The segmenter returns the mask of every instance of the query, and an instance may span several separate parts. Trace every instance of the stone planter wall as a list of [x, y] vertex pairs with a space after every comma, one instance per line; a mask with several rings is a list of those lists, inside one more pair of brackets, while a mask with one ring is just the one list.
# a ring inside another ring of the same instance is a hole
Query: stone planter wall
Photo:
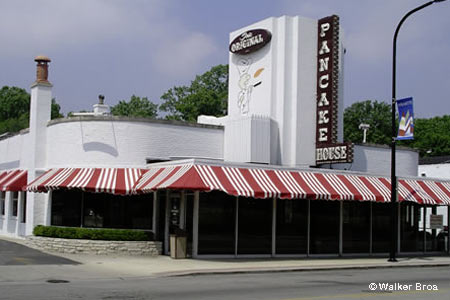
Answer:
[[52, 238], [35, 236], [28, 236], [26, 239], [26, 244], [31, 247], [50, 252], [77, 254], [81, 253], [101, 255], [124, 255], [147, 256], [156, 256], [162, 254], [162, 243], [158, 241], [111, 241], [91, 240], [69, 239]]

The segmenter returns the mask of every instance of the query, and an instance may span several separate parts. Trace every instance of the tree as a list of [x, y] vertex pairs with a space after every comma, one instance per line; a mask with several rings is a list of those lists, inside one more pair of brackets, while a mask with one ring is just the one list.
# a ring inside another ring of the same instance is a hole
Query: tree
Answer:
[[[30, 94], [24, 89], [17, 87], [12, 87], [4, 86], [0, 91], [0, 133], [11, 132], [16, 132], [29, 127]], [[52, 99], [51, 114], [51, 118], [58, 118], [63, 116], [60, 112], [60, 106], [57, 104], [55, 99]]]
[[415, 119], [414, 140], [410, 141], [405, 141], [401, 143], [418, 149], [421, 157], [430, 156], [450, 155], [450, 115], [445, 115], [441, 117], [435, 117], [427, 119]]
[[124, 100], [119, 101], [119, 103], [112, 107], [111, 106], [111, 111], [112, 115], [121, 116], [139, 117], [152, 118], [156, 118], [158, 106], [152, 102], [146, 97], [141, 98], [134, 95], [132, 95], [129, 103]]
[[52, 98], [51, 109], [51, 119], [63, 118], [64, 116], [64, 115], [60, 113], [60, 105], [57, 103], [55, 98]]
[[[358, 129], [360, 123], [366, 123], [371, 126], [367, 133], [367, 142], [379, 144], [390, 144], [392, 131], [391, 124], [391, 105], [386, 103], [367, 100], [368, 101], [358, 102], [353, 104], [344, 110], [344, 140], [350, 142], [359, 143], [362, 141], [363, 131]], [[397, 145], [415, 148], [419, 151], [421, 157], [446, 155], [450, 155], [450, 116], [445, 115], [441, 117], [435, 117], [427, 119], [415, 118], [414, 123], [414, 140], [407, 140], [397, 141]], [[396, 124], [399, 124], [397, 119]]]
[[368, 100], [361, 102], [357, 102], [346, 108], [344, 112], [344, 140], [348, 142], [361, 143], [363, 139], [363, 132], [358, 128], [361, 123], [369, 124], [370, 128], [367, 132], [366, 139], [368, 143], [383, 144], [390, 144], [391, 140], [391, 106], [387, 103]]
[[198, 116], [203, 114], [207, 115], [222, 116], [226, 113], [228, 94], [228, 65], [218, 65], [213, 67], [208, 71], [201, 75], [197, 75], [195, 79], [192, 81], [190, 86], [176, 86], [170, 89], [160, 97], [164, 101], [160, 106], [160, 110], [169, 113], [165, 118], [171, 119], [195, 122]]

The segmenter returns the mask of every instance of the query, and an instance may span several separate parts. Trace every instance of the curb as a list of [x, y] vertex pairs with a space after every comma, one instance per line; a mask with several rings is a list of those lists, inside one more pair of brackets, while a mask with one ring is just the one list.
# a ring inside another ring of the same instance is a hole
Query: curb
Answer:
[[249, 268], [245, 269], [203, 269], [187, 271], [179, 271], [155, 273], [154, 276], [159, 277], [172, 277], [195, 276], [211, 275], [242, 274], [274, 273], [291, 272], [304, 272], [321, 271], [344, 270], [358, 270], [381, 269], [406, 268], [415, 268], [438, 267], [450, 267], [450, 262], [441, 263], [437, 262], [436, 263], [422, 264], [388, 265], [365, 265], [343, 266], [322, 266], [300, 267], [287, 267], [257, 268], [253, 269]]

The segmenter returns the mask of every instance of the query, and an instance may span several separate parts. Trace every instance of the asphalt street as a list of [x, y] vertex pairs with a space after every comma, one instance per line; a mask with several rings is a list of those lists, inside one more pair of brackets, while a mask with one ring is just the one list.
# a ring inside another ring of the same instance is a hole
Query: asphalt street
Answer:
[[[181, 264], [185, 267], [191, 265], [197, 268], [208, 265], [218, 266], [216, 262], [189, 260], [174, 261], [164, 257], [156, 258], [106, 258], [96, 257], [89, 259], [80, 256], [84, 261], [80, 264], [73, 260], [44, 253], [10, 241], [0, 240], [0, 299], [14, 300], [19, 299], [47, 300], [60, 299], [276, 299], [280, 300], [345, 299], [450, 299], [450, 266], [419, 267], [405, 266], [398, 268], [348, 269], [337, 269], [326, 271], [311, 270], [278, 272], [211, 274], [204, 270], [196, 275], [182, 275], [184, 272], [160, 272], [152, 273], [149, 268], [159, 268], [159, 272]], [[251, 271], [253, 264], [238, 260], [231, 260], [232, 265], [247, 266]], [[307, 261], [317, 266], [323, 260]], [[283, 261], [275, 261], [270, 262], [282, 265]], [[330, 261], [326, 264], [337, 263], [340, 261]], [[137, 269], [136, 262], [143, 267]], [[130, 270], [122, 272], [117, 268]], [[348, 264], [352, 260], [343, 262]], [[264, 261], [259, 262], [264, 266]]]
[[448, 267], [423, 268], [415, 268], [326, 271], [290, 272], [276, 273], [240, 274], [141, 278], [132, 278], [108, 280], [98, 279], [75, 280], [67, 282], [58, 282], [56, 277], [54, 283], [45, 281], [23, 282], [0, 282], [0, 299], [44, 299], [48, 300], [57, 299], [278, 299], [283, 300], [332, 299], [336, 300], [345, 299], [435, 299], [450, 300], [450, 271]]
[[59, 265], [64, 264], [77, 264], [77, 262], [64, 258], [58, 256], [50, 255], [34, 249], [29, 248], [23, 245], [13, 242], [0, 239], [0, 266], [17, 265], [44, 265], [55, 264]]

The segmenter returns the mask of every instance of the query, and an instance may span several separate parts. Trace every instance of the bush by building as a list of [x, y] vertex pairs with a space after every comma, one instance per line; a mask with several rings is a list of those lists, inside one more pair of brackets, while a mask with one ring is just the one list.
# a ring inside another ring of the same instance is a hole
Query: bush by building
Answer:
[[102, 240], [121, 241], [149, 241], [153, 240], [153, 232], [144, 231], [120, 229], [99, 229], [83, 228], [65, 227], [47, 226], [39, 225], [34, 228], [33, 233], [34, 235], [39, 236], [55, 238], [74, 239]]

